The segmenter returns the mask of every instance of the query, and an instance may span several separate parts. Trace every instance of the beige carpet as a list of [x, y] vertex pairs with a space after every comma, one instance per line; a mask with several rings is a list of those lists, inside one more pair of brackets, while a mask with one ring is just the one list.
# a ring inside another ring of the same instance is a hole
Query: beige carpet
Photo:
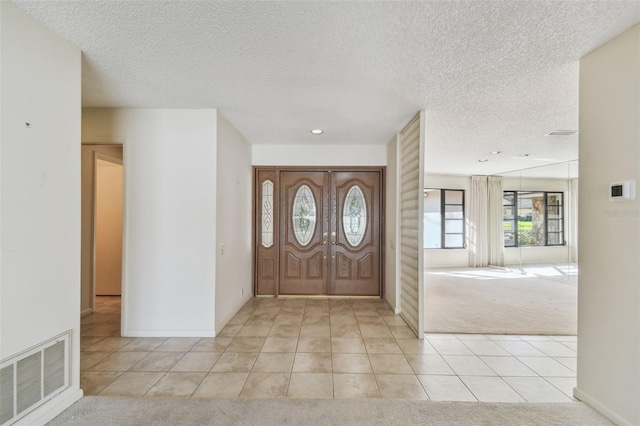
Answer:
[[240, 399], [224, 400], [202, 399], [180, 399], [105, 397], [85, 397], [49, 423], [53, 426], [118, 425], [341, 425], [545, 425], [611, 425], [610, 421], [581, 402], [532, 404], [439, 402], [399, 400], [258, 400]]
[[518, 334], [523, 335], [537, 334], [572, 335], [577, 334], [577, 285], [575, 279], [559, 279], [555, 277], [546, 278], [510, 272], [492, 268], [458, 268], [456, 269], [428, 269], [425, 273], [425, 331], [435, 333]]

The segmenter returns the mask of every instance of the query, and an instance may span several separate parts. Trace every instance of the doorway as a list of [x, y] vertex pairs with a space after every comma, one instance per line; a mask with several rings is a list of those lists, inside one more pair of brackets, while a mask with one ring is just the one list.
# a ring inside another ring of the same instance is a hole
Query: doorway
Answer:
[[255, 267], [256, 295], [293, 295], [382, 296], [382, 243], [383, 169], [349, 169], [322, 170], [276, 169], [256, 170], [256, 257]]
[[[83, 317], [96, 311], [96, 294], [120, 295], [122, 286], [122, 244], [124, 232], [123, 225], [123, 182], [124, 178], [123, 155], [123, 145], [115, 143], [83, 143], [82, 147], [81, 238], [81, 313]], [[99, 218], [107, 221], [103, 224], [106, 228], [98, 225]], [[102, 210], [104, 214], [99, 214], [98, 203]], [[99, 191], [108, 198], [98, 196]], [[115, 176], [116, 183], [111, 182]], [[109, 283], [105, 287], [102, 283]], [[116, 193], [114, 202], [114, 190]]]
[[94, 227], [95, 243], [94, 254], [95, 270], [94, 279], [96, 296], [121, 296], [122, 278], [122, 241], [123, 219], [123, 168], [121, 159], [96, 152], [95, 173], [95, 223]]

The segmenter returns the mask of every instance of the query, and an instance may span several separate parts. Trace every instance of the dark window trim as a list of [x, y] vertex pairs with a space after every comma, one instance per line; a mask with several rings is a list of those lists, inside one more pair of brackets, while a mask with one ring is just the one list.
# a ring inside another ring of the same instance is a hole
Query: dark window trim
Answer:
[[[559, 247], [566, 246], [565, 231], [565, 214], [564, 210], [565, 202], [565, 193], [562, 191], [536, 191], [534, 190], [520, 191], [509, 190], [511, 191], [503, 191], [503, 195], [509, 194], [513, 194], [513, 204], [503, 204], [503, 207], [511, 207], [514, 217], [512, 221], [513, 223], [514, 245], [505, 246], [505, 248], [532, 247]], [[520, 245], [518, 235], [518, 223], [519, 219], [518, 202], [518, 193], [539, 193], [543, 194], [544, 200], [544, 216], [545, 238], [544, 245]], [[556, 194], [560, 195], [560, 204], [555, 204], [561, 213], [560, 218], [555, 220], [559, 220], [561, 224], [560, 231], [554, 231], [550, 233], [562, 234], [562, 243], [549, 243], [549, 220], [548, 216], [549, 210], [549, 194], [553, 195]], [[503, 224], [505, 221], [503, 211]]]
[[[441, 224], [440, 222], [441, 242], [440, 247], [434, 249], [444, 249], [448, 250], [465, 249], [467, 248], [466, 239], [466, 233], [465, 196], [465, 189], [430, 188], [424, 188], [427, 189], [440, 190], [440, 206]], [[446, 219], [445, 215], [446, 213], [446, 206], [462, 206], [462, 219]], [[451, 233], [453, 232], [446, 233], [446, 221], [462, 221], [462, 233]], [[462, 235], [462, 246], [447, 247], [445, 243], [446, 239], [446, 235]], [[446, 203], [446, 191], [454, 192], [461, 192], [462, 203]]]

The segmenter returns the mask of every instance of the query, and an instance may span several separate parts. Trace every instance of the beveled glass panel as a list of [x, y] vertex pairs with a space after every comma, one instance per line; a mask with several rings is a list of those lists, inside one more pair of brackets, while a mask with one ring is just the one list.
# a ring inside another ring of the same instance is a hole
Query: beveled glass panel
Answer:
[[314, 234], [316, 226], [316, 203], [311, 189], [306, 185], [302, 185], [298, 190], [294, 198], [292, 209], [293, 230], [296, 239], [301, 246], [306, 246], [311, 240]]
[[505, 232], [504, 237], [504, 243], [505, 247], [508, 247], [515, 246], [515, 237], [514, 233], [510, 232]]
[[268, 248], [273, 245], [274, 237], [273, 227], [274, 223], [273, 208], [273, 182], [269, 180], [265, 180], [262, 185], [262, 217], [261, 240], [262, 247]]
[[445, 247], [450, 248], [463, 247], [463, 235], [459, 234], [446, 234], [445, 237]]
[[449, 190], [445, 190], [445, 204], [457, 204], [459, 205], [463, 204], [463, 191], [456, 190], [456, 191]]
[[503, 196], [503, 205], [514, 205], [514, 193], [512, 192], [505, 192]]
[[548, 244], [551, 245], [562, 245], [563, 243], [563, 233], [561, 232], [553, 232], [548, 234]]
[[461, 220], [446, 220], [445, 223], [445, 233], [463, 233], [463, 221]]
[[547, 209], [547, 217], [550, 218], [562, 218], [562, 206], [548, 206]]
[[343, 208], [343, 227], [347, 241], [353, 246], [359, 245], [364, 237], [367, 223], [367, 215], [366, 202], [362, 190], [356, 185], [351, 187], [346, 196]]
[[462, 220], [463, 218], [463, 207], [460, 205], [446, 205], [445, 208], [445, 219], [458, 219]]

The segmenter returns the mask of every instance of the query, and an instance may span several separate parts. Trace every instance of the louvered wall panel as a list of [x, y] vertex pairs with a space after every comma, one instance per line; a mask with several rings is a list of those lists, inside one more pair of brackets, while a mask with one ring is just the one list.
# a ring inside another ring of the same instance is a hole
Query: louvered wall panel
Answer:
[[0, 362], [0, 425], [4, 426], [13, 424], [50, 399], [69, 387], [70, 359], [69, 355], [70, 335], [69, 331]]
[[400, 133], [400, 162], [399, 166], [400, 174], [400, 270], [401, 292], [401, 315], [412, 329], [418, 338], [423, 338], [424, 329], [423, 298], [423, 221], [423, 215], [424, 151], [424, 137], [423, 133], [424, 113], [420, 112]]

